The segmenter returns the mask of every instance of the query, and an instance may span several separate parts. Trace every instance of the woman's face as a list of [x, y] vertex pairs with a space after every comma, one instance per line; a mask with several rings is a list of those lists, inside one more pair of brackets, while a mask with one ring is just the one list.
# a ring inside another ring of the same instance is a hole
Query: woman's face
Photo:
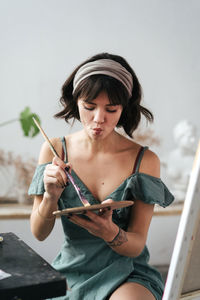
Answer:
[[78, 99], [78, 105], [80, 120], [86, 132], [90, 138], [95, 140], [102, 139], [106, 138], [109, 134], [113, 132], [120, 118], [122, 111], [122, 105], [114, 105], [110, 104], [109, 98], [105, 92], [101, 92], [96, 99], [89, 102], [84, 101], [84, 99]]

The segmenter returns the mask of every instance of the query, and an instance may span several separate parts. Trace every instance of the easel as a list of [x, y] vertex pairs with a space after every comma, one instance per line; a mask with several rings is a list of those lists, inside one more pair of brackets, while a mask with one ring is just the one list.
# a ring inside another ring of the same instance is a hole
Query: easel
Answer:
[[190, 179], [187, 192], [182, 214], [181, 217], [178, 230], [174, 248], [171, 260], [168, 274], [163, 297], [162, 300], [176, 300], [180, 299], [185, 300], [200, 300], [200, 141], [196, 154]]

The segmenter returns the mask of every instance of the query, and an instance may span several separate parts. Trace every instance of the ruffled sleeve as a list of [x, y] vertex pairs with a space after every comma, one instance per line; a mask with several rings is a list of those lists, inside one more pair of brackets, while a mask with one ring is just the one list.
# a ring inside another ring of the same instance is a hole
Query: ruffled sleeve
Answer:
[[43, 176], [44, 170], [47, 164], [42, 164], [37, 166], [31, 183], [29, 188], [28, 193], [30, 195], [42, 195], [45, 191], [44, 187]]
[[148, 204], [157, 204], [163, 207], [165, 207], [169, 205], [173, 202], [174, 198], [174, 197], [160, 178], [158, 178], [142, 173], [136, 173], [131, 177], [127, 183], [126, 194], [125, 196], [127, 199], [134, 198], [135, 200], [138, 199]]

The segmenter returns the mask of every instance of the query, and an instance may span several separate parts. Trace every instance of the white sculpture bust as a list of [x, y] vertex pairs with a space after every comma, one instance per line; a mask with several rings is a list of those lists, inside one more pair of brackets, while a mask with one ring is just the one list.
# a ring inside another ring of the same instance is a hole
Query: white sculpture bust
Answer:
[[195, 126], [190, 122], [186, 120], [183, 120], [176, 125], [173, 132], [175, 143], [177, 147], [171, 151], [168, 157], [167, 166], [167, 174], [169, 182], [170, 188], [175, 197], [175, 202], [180, 202], [184, 201], [188, 185], [190, 175], [192, 168], [194, 157], [196, 151], [197, 143], [197, 135]]

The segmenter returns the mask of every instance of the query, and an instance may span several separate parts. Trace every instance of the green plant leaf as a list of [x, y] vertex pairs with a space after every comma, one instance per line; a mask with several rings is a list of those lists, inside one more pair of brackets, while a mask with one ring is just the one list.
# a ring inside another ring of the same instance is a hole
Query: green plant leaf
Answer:
[[39, 129], [38, 128], [34, 122], [32, 118], [34, 117], [38, 122], [40, 125], [40, 119], [38, 115], [34, 113], [32, 113], [29, 107], [26, 107], [20, 114], [20, 119], [19, 119], [24, 135], [31, 138], [35, 136], [39, 133]]

